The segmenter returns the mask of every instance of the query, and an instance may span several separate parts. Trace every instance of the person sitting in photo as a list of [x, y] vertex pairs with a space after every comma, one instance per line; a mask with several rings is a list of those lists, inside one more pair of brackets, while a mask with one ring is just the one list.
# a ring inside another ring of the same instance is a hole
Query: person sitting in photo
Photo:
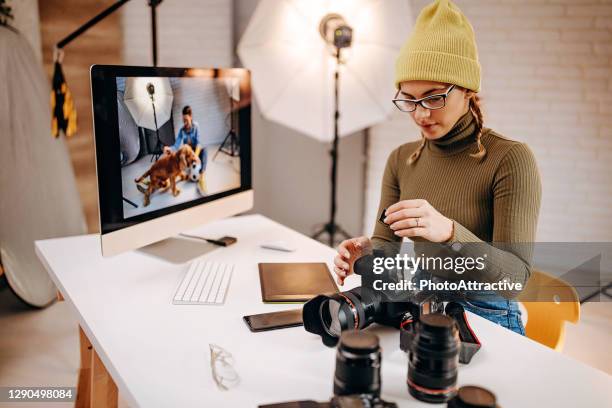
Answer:
[[191, 107], [187, 105], [183, 107], [182, 112], [183, 125], [180, 129], [178, 133], [173, 146], [171, 146], [172, 151], [177, 151], [182, 145], [186, 144], [190, 145], [194, 152], [197, 152], [199, 147], [199, 152], [198, 156], [201, 162], [200, 176], [198, 182], [198, 191], [201, 195], [205, 195], [207, 192], [205, 177], [205, 172], [207, 164], [207, 149], [201, 144], [199, 127], [198, 123], [193, 120]]

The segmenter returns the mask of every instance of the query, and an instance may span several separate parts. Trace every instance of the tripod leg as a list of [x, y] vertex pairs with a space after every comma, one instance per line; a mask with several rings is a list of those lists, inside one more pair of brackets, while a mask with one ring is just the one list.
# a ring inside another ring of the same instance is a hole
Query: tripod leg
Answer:
[[223, 142], [218, 148], [214, 155], [212, 159], [212, 161], [214, 161], [221, 150], [221, 149], [223, 145]]
[[235, 132], [231, 130], [231, 154], [229, 154], [233, 157], [239, 156], [239, 144], [237, 136]]
[[139, 206], [130, 200], [124, 197], [122, 197], [123, 201], [124, 201], [135, 208], [139, 208], [137, 207]]
[[336, 231], [346, 239], [349, 239], [353, 237], [345, 231], [340, 225], [337, 225], [336, 227]]
[[322, 228], [316, 232], [312, 236], [313, 239], [318, 240], [320, 236], [326, 232], [325, 228], [324, 227]]
[[316, 240], [319, 240], [324, 233], [328, 233], [328, 245], [333, 248], [335, 245], [335, 239], [338, 234], [345, 239], [349, 239], [353, 237], [343, 229], [340, 225], [333, 223], [328, 222], [320, 229], [314, 233], [311, 237]]
[[220, 152], [221, 152], [223, 148], [231, 134], [231, 130], [226, 136], [216, 152], [212, 159], [212, 161], [214, 161], [219, 153]]

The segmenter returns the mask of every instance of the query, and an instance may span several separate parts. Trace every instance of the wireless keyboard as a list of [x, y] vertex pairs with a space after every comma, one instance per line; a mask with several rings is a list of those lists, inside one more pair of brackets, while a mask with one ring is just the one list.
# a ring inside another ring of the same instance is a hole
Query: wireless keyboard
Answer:
[[190, 305], [220, 305], [224, 304], [234, 267], [234, 264], [229, 264], [211, 261], [197, 260], [192, 261], [186, 273], [178, 286], [172, 302], [173, 304]]

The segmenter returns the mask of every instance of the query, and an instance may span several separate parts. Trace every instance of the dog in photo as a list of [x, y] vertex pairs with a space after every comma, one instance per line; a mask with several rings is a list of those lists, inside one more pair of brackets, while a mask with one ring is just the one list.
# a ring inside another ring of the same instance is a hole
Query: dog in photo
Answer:
[[164, 148], [164, 153], [156, 162], [151, 165], [150, 169], [134, 181], [137, 183], [143, 182], [145, 178], [149, 177], [149, 181], [148, 186], [144, 193], [144, 206], [149, 206], [151, 195], [157, 190], [164, 192], [171, 188], [173, 196], [177, 196], [181, 191], [177, 188], [177, 181], [185, 180], [188, 176], [187, 174], [191, 165], [200, 161], [189, 144], [183, 144], [176, 152], [172, 152], [169, 148]]

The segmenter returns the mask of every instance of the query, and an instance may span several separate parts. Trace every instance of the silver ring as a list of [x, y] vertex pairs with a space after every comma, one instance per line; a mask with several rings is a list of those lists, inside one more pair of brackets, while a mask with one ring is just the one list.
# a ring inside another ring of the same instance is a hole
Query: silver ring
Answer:
[[419, 219], [420, 219], [418, 216], [416, 219], [415, 217], [416, 223], [416, 227], [419, 227]]

